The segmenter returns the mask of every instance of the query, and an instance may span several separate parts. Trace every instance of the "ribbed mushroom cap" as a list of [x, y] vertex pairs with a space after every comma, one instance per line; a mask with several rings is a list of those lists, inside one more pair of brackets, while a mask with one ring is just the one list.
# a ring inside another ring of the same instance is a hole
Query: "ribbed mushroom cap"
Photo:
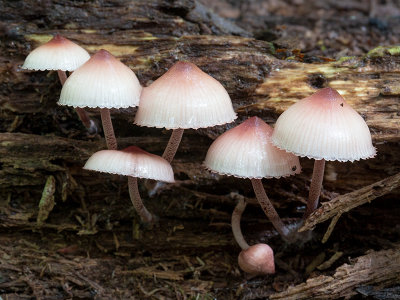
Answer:
[[287, 176], [300, 173], [301, 169], [298, 157], [292, 154], [274, 147], [270, 141], [273, 130], [271, 127], [258, 117], [252, 117], [236, 127], [227, 131], [215, 140], [210, 147], [205, 158], [204, 165], [210, 170], [222, 174], [245, 178], [265, 178]]
[[142, 93], [139, 107], [135, 119], [135, 124], [143, 126], [172, 129], [183, 128], [183, 129], [194, 128], [194, 129], [214, 126], [232, 122], [237, 117], [233, 109], [231, 100], [226, 90], [217, 80], [205, 73], [192, 63], [186, 62], [177, 62], [163, 75], [155, 81], [148, 87], [144, 88]]
[[312, 95], [296, 103], [290, 107], [279, 117], [275, 126], [274, 133], [272, 137], [272, 141], [277, 147], [293, 153], [299, 156], [305, 156], [319, 160], [324, 159], [330, 161], [336, 160], [341, 161], [351, 161], [370, 158], [376, 155], [376, 150], [373, 146], [369, 129], [362, 117], [346, 103], [342, 96], [335, 90], [331, 88], [324, 88]]
[[122, 63], [106, 50], [100, 50], [94, 55], [82, 66], [73, 73], [66, 81], [62, 89], [60, 99], [58, 104], [76, 107], [109, 108], [121, 108], [134, 107], [139, 104], [139, 99], [142, 88], [136, 76], [131, 69]]
[[102, 150], [95, 153], [88, 160], [83, 168], [89, 170], [113, 174], [150, 179], [167, 182], [174, 182], [174, 174], [171, 165], [164, 159], [159, 156], [149, 153], [135, 146], [131, 146], [122, 150]]
[[257, 244], [249, 247], [248, 249], [241, 251], [238, 257], [238, 263], [241, 269], [246, 272], [250, 274], [259, 275], [271, 274], [275, 273], [274, 254], [272, 248], [266, 244]]
[[87, 51], [78, 45], [67, 39], [57, 34], [48, 42], [33, 50], [27, 57], [22, 67], [23, 69], [36, 70], [52, 70], [73, 71], [85, 63], [90, 57]]

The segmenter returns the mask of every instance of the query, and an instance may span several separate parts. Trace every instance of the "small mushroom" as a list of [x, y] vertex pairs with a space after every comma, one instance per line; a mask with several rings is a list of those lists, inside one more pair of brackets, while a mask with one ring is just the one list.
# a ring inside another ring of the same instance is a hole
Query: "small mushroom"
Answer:
[[183, 133], [184, 129], [196, 129], [214, 126], [232, 122], [237, 117], [233, 109], [231, 100], [226, 90], [218, 81], [201, 70], [194, 64], [187, 62], [177, 62], [163, 75], [155, 81], [148, 87], [144, 88], [141, 95], [140, 104], [134, 121], [137, 125], [150, 127], [174, 129], [163, 155], [164, 158], [171, 163], [179, 146]]
[[128, 176], [128, 184], [131, 201], [137, 212], [141, 218], [145, 223], [151, 223], [154, 219], [151, 213], [147, 210], [142, 201], [138, 189], [137, 178], [143, 178], [156, 180], [166, 182], [174, 182], [174, 175], [171, 165], [164, 159], [156, 155], [147, 152], [135, 146], [131, 146], [122, 150], [102, 150], [93, 154], [86, 163], [83, 169], [107, 173]]
[[247, 243], [244, 238], [240, 227], [240, 223], [241, 217], [245, 209], [246, 204], [243, 198], [240, 198], [232, 214], [232, 229], [235, 239], [239, 245], [242, 249], [238, 257], [238, 263], [241, 269], [246, 272], [250, 274], [257, 275], [263, 275], [276, 273], [275, 272], [274, 255], [271, 247], [265, 244], [257, 244], [250, 246]]
[[287, 238], [289, 231], [280, 218], [265, 192], [261, 179], [265, 177], [268, 178], [278, 178], [300, 173], [301, 169], [298, 157], [292, 154], [279, 149], [272, 145], [270, 139], [273, 129], [258, 117], [252, 117], [236, 127], [225, 132], [212, 143], [207, 153], [204, 164], [210, 171], [225, 175], [231, 175], [237, 177], [250, 179], [257, 198], [264, 212], [282, 237]]
[[314, 94], [296, 103], [287, 109], [277, 120], [271, 142], [279, 148], [295, 154], [299, 156], [315, 159], [314, 167], [307, 206], [304, 218], [308, 217], [317, 207], [322, 185], [323, 177], [325, 166], [325, 161], [333, 161], [335, 160], [343, 162], [370, 158], [376, 156], [376, 150], [373, 145], [369, 129], [363, 118], [352, 108], [348, 105], [341, 95], [335, 90], [329, 87], [320, 90]]
[[[60, 81], [63, 86], [67, 78], [66, 71], [74, 71], [90, 59], [89, 53], [84, 49], [66, 38], [56, 34], [50, 41], [33, 50], [27, 57], [22, 67], [23, 69], [34, 70], [56, 70]], [[85, 126], [91, 134], [97, 132], [96, 124], [90, 118], [85, 110], [77, 107], [75, 110], [84, 126]]]
[[134, 107], [139, 104], [139, 99], [142, 88], [136, 76], [132, 70], [122, 63], [106, 50], [100, 50], [70, 76], [65, 83], [62, 90], [58, 104], [76, 107], [83, 107], [100, 108], [102, 122], [105, 137], [108, 149], [117, 150], [117, 144], [110, 116], [110, 108], [123, 108]]

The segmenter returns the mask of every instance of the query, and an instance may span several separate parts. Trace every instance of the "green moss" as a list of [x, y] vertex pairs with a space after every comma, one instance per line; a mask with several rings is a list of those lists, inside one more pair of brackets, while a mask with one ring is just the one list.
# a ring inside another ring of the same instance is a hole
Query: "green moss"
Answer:
[[369, 51], [366, 56], [367, 57], [371, 58], [372, 57], [380, 57], [390, 55], [395, 56], [400, 55], [400, 46], [379, 46]]

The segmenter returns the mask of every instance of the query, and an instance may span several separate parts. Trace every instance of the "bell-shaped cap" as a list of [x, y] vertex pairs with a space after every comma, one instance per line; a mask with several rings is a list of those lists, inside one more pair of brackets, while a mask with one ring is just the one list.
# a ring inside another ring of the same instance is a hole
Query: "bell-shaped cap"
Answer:
[[33, 50], [27, 57], [22, 67], [23, 69], [36, 70], [52, 70], [73, 71], [89, 60], [90, 56], [86, 50], [69, 40], [57, 34], [48, 42]]
[[144, 88], [141, 96], [140, 103], [135, 119], [135, 124], [143, 126], [172, 129], [180, 128], [185, 129], [193, 128], [194, 129], [214, 126], [232, 122], [237, 117], [233, 109], [231, 100], [226, 90], [218, 81], [201, 70], [194, 64], [187, 62], [177, 62], [163, 75], [155, 81], [148, 87]]
[[241, 269], [249, 274], [260, 275], [272, 274], [275, 273], [274, 254], [272, 248], [266, 244], [257, 244], [249, 247], [248, 249], [241, 251], [238, 257], [238, 263]]
[[277, 120], [272, 138], [272, 142], [278, 147], [285, 150], [293, 153], [299, 156], [304, 156], [318, 160], [324, 159], [330, 161], [351, 161], [370, 158], [376, 155], [376, 150], [373, 146], [369, 129], [363, 118], [353, 109], [348, 105], [340, 94], [335, 90], [331, 88], [325, 88], [304, 99], [299, 101], [287, 109]]
[[272, 144], [270, 140], [273, 130], [271, 127], [258, 117], [252, 117], [234, 128], [227, 131], [217, 138], [211, 145], [207, 153], [204, 164], [208, 169], [219, 174], [232, 175], [236, 177], [249, 178], [261, 178], [282, 177], [300, 173], [301, 169], [298, 157], [285, 151], [279, 149]]
[[122, 150], [102, 150], [95, 153], [88, 160], [83, 168], [89, 170], [113, 174], [150, 179], [167, 182], [174, 182], [174, 174], [171, 165], [166, 160], [159, 156], [147, 152], [135, 146], [131, 146]]
[[138, 105], [142, 88], [134, 72], [128, 67], [122, 63], [106, 50], [100, 50], [94, 55], [82, 66], [78, 69], [68, 78], [63, 86], [58, 104], [76, 107], [107, 108], [121, 108], [134, 107]]

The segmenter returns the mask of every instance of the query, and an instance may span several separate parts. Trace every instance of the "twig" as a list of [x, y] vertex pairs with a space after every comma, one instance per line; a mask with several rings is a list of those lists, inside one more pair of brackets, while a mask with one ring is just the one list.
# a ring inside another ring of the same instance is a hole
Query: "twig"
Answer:
[[338, 214], [334, 216], [326, 232], [323, 237], [322, 242], [322, 243], [326, 243], [326, 242], [330, 236], [333, 231], [334, 228], [337, 222], [342, 214], [343, 213], [338, 213]]
[[299, 230], [299, 232], [305, 231], [313, 229], [315, 225], [325, 221], [339, 214], [342, 214], [349, 211], [354, 208], [371, 201], [388, 193], [397, 188], [400, 184], [400, 172], [395, 175], [384, 179], [350, 193], [339, 196], [328, 202], [324, 203], [306, 219], [304, 225]]
[[285, 291], [271, 295], [270, 299], [300, 300], [303, 299], [329, 299], [348, 298], [357, 293], [355, 288], [362, 285], [378, 285], [381, 287], [389, 286], [398, 282], [400, 274], [400, 244], [397, 244], [393, 249], [377, 251], [372, 251], [365, 255], [357, 258], [352, 265], [345, 264], [337, 268], [334, 276], [325, 276], [323, 275], [309, 279], [304, 283], [290, 287]]

